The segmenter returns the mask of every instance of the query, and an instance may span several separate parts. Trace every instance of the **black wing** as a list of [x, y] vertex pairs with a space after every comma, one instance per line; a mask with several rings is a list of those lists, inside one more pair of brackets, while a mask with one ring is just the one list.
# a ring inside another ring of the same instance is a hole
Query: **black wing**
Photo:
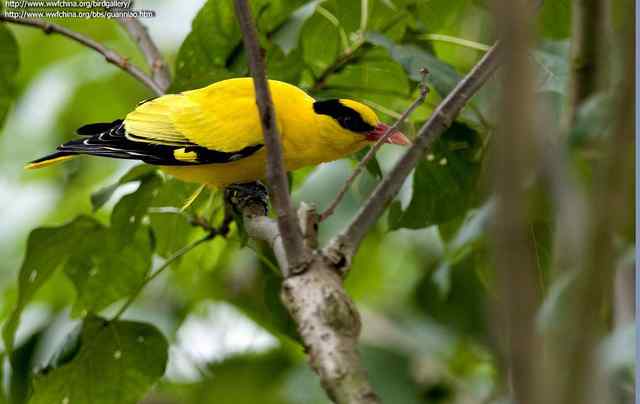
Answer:
[[[241, 159], [250, 156], [262, 148], [262, 144], [252, 145], [234, 152], [225, 152], [212, 150], [193, 144], [188, 144], [181, 146], [176, 146], [132, 141], [126, 137], [123, 120], [117, 120], [110, 123], [97, 123], [83, 126], [76, 131], [85, 139], [74, 140], [58, 146], [56, 153], [37, 160], [31, 163], [38, 163], [54, 158], [76, 154], [83, 154], [114, 158], [140, 160], [147, 163], [157, 165], [193, 165], [219, 163], [224, 163]], [[183, 156], [189, 156], [188, 160]]]

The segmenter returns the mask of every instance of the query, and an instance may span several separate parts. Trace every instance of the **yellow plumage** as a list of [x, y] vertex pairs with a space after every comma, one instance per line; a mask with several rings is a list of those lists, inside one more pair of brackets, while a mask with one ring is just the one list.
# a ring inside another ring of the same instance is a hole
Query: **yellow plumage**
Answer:
[[[60, 146], [57, 153], [31, 163], [36, 168], [58, 159], [66, 159], [78, 153], [120, 158], [136, 158], [158, 165], [167, 173], [183, 180], [217, 187], [235, 183], [253, 181], [264, 177], [266, 155], [256, 102], [252, 78], [239, 78], [222, 81], [200, 89], [160, 97], [142, 103], [122, 120], [109, 124], [93, 124], [79, 129], [79, 134], [89, 137], [82, 141], [73, 141]], [[379, 134], [381, 126], [375, 113], [366, 105], [350, 100], [332, 100], [318, 103], [298, 87], [282, 82], [270, 80], [270, 86], [287, 169], [292, 170], [305, 166], [338, 159], [357, 151], [373, 140], [372, 134]]]

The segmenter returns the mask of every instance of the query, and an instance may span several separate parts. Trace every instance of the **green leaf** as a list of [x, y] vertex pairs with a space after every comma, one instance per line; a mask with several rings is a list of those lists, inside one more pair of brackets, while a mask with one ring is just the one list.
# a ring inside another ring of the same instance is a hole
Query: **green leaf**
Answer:
[[115, 191], [122, 185], [126, 183], [139, 180], [144, 177], [152, 174], [156, 170], [153, 166], [145, 164], [135, 166], [131, 169], [115, 183], [104, 187], [93, 193], [92, 193], [90, 198], [94, 212], [100, 209], [106, 203], [109, 201]]
[[[445, 250], [437, 269], [434, 273], [433, 280], [442, 296], [446, 296], [450, 292], [451, 276], [452, 267], [456, 265], [465, 259], [478, 248], [482, 241], [494, 212], [495, 204], [493, 200], [489, 200], [480, 208], [472, 211], [468, 213], [464, 221], [453, 236], [450, 242], [445, 246]], [[441, 234], [443, 226], [440, 226]]]
[[162, 184], [162, 179], [155, 171], [150, 174], [141, 178], [140, 186], [136, 191], [127, 195], [123, 196], [114, 208], [111, 217], [111, 224], [113, 229], [122, 240], [123, 244], [135, 234], [135, 230], [139, 227], [143, 217], [147, 214], [147, 211], [158, 191], [159, 186]]
[[461, 21], [461, 17], [464, 13], [472, 4], [472, 0], [459, 0], [455, 1], [447, 0], [428, 0], [417, 2], [417, 13], [421, 22], [425, 24], [427, 31], [431, 33], [438, 33], [443, 32], [452, 27], [456, 27]]
[[148, 324], [125, 321], [108, 322], [99, 317], [89, 317], [84, 322], [80, 340], [80, 347], [73, 359], [61, 367], [35, 377], [30, 404], [72, 403], [77, 404], [134, 404], [143, 398], [148, 389], [163, 375], [167, 361], [168, 344], [164, 336], [154, 327]]
[[444, 223], [465, 214], [468, 208], [472, 206], [475, 201], [475, 188], [481, 166], [476, 157], [479, 145], [479, 141], [477, 133], [465, 125], [456, 122], [435, 142], [426, 158], [419, 163], [415, 171], [413, 179], [413, 193], [411, 204], [403, 211], [398, 204], [392, 205], [389, 222], [391, 229], [397, 229], [402, 227], [416, 229]]
[[184, 211], [180, 210], [199, 187], [197, 184], [188, 183], [172, 178], [167, 178], [163, 186], [159, 188], [157, 195], [154, 199], [149, 214], [152, 229], [156, 239], [156, 253], [162, 257], [166, 258], [202, 234], [202, 230], [194, 226], [190, 222], [189, 215], [193, 213], [209, 217], [215, 207], [213, 204], [217, 195], [214, 191], [203, 191], [193, 203]]
[[[247, 73], [246, 63], [237, 63], [244, 57], [242, 43], [242, 38], [235, 14], [232, 0], [208, 0], [198, 13], [193, 22], [191, 31], [181, 46], [176, 61], [176, 78], [171, 88], [173, 92], [202, 87], [218, 81], [234, 77], [243, 76]], [[251, 2], [254, 16], [257, 22], [258, 32], [266, 37], [277, 31], [295, 9], [304, 3], [300, 0], [279, 0], [273, 1], [261, 0]], [[264, 46], [268, 49], [276, 47]]]
[[134, 169], [123, 177], [123, 181], [139, 179], [140, 185], [136, 191], [122, 197], [113, 210], [111, 217], [111, 226], [85, 239], [77, 245], [70, 260], [65, 267], [65, 272], [72, 281], [77, 291], [77, 297], [73, 310], [73, 314], [95, 313], [112, 303], [133, 293], [144, 280], [151, 267], [153, 248], [149, 227], [142, 225], [142, 219], [147, 215], [149, 207], [158, 192], [158, 188], [162, 183], [162, 179], [155, 170]]
[[301, 31], [304, 24], [314, 13], [321, 0], [314, 0], [302, 6], [292, 13], [290, 17], [274, 34], [271, 40], [281, 48], [285, 55], [288, 55], [292, 50], [298, 46]]
[[[370, 174], [377, 179], [381, 179], [383, 176], [382, 170], [375, 155], [373, 158], [368, 161], [365, 167]], [[370, 149], [370, 147], [358, 151], [355, 155], [358, 161], [361, 161], [366, 155]]]
[[419, 388], [411, 374], [410, 358], [406, 355], [393, 352], [381, 348], [370, 346], [366, 346], [362, 348], [362, 357], [363, 365], [368, 371], [369, 377], [373, 386], [376, 386], [376, 391], [384, 402], [410, 404], [418, 404], [422, 402], [419, 398]]
[[460, 81], [461, 77], [452, 66], [440, 60], [430, 53], [422, 49], [415, 45], [398, 45], [382, 34], [372, 32], [367, 34], [367, 41], [373, 44], [387, 49], [391, 57], [403, 66], [410, 79], [418, 82], [422, 80], [422, 75], [420, 72], [422, 68], [426, 68], [430, 71], [427, 77], [427, 82], [432, 85], [441, 97], [445, 97], [456, 85]]
[[278, 80], [293, 83], [299, 83], [304, 68], [304, 64], [302, 60], [302, 54], [301, 50], [297, 49], [287, 55], [285, 55], [279, 47], [272, 45], [267, 52], [266, 65], [267, 63], [267, 72], [269, 79]]
[[569, 78], [569, 48], [570, 46], [568, 41], [560, 42], [546, 42], [538, 49], [532, 52], [533, 59], [535, 60], [537, 69], [537, 90], [541, 92], [554, 92], [562, 95], [566, 94]]
[[256, 354], [248, 353], [236, 355], [217, 363], [210, 364], [207, 368], [210, 375], [198, 383], [167, 385], [163, 386], [163, 390], [168, 390], [171, 396], [178, 398], [178, 402], [185, 403], [212, 404], [224, 403], [243, 404], [252, 404], [258, 402], [262, 404], [282, 404], [288, 402], [283, 396], [282, 385], [292, 364], [291, 360], [282, 349], [269, 352]]
[[572, 13], [570, 0], [555, 0], [553, 1], [544, 1], [543, 6], [539, 14], [539, 30], [544, 37], [555, 39], [560, 39], [569, 37], [571, 32], [571, 15]]
[[608, 126], [609, 128], [611, 121], [613, 100], [611, 94], [597, 93], [586, 99], [580, 104], [576, 113], [576, 119], [575, 124], [570, 133], [570, 142], [571, 146], [576, 147], [582, 146], [597, 138], [595, 137], [606, 135]]
[[303, 54], [303, 59], [306, 65], [312, 70], [313, 74], [317, 76], [321, 74], [334, 63], [337, 58], [340, 51], [340, 42], [338, 30], [331, 22], [324, 17], [316, 13], [304, 25], [301, 37], [301, 46]]
[[410, 95], [409, 82], [401, 65], [389, 57], [383, 49], [372, 49], [354, 63], [348, 65], [338, 72], [327, 79], [326, 84], [322, 92], [321, 97], [352, 98], [385, 106], [389, 108], [394, 108], [401, 104], [405, 104]]
[[12, 33], [6, 26], [6, 24], [1, 24], [0, 27], [0, 128], [3, 124], [16, 91], [15, 88], [14, 77], [18, 71], [19, 61], [18, 45]]
[[3, 328], [3, 336], [7, 352], [11, 355], [13, 348], [15, 332], [18, 326], [22, 311], [46, 281], [52, 276], [54, 272], [66, 262], [80, 243], [84, 240], [90, 239], [105, 228], [91, 217], [81, 216], [66, 225], [57, 227], [39, 228], [32, 231], [28, 239], [25, 257], [19, 273], [18, 282], [18, 299], [15, 307], [10, 317]]
[[[486, 257], [481, 254], [471, 256], [451, 267], [446, 267], [447, 275], [430, 272], [426, 273], [415, 291], [416, 302], [423, 312], [436, 321], [461, 335], [482, 338], [486, 337], [487, 314], [487, 289], [479, 275], [478, 267], [486, 267]], [[443, 288], [441, 276], [446, 276], [446, 285], [447, 293], [443, 293]]]
[[186, 38], [181, 46], [176, 59], [176, 77], [172, 87], [174, 91], [201, 87], [223, 79], [230, 78], [235, 75], [227, 69], [228, 60], [241, 43], [241, 35], [234, 12], [232, 0], [209, 0], [199, 11], [192, 24], [192, 30]]
[[145, 226], [134, 231], [132, 239], [124, 243], [119, 233], [115, 233], [113, 229], [105, 230], [82, 243], [82, 249], [74, 254], [65, 267], [65, 272], [76, 288], [77, 296], [73, 309], [74, 315], [97, 312], [122, 298], [129, 296], [143, 283], [151, 267], [152, 255], [152, 248], [149, 231]]

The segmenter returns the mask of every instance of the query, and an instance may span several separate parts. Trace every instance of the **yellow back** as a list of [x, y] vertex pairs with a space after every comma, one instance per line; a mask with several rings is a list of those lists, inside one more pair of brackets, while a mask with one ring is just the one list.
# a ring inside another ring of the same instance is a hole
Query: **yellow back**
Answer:
[[[237, 78], [218, 82], [203, 88], [160, 97], [140, 105], [125, 118], [125, 128], [132, 140], [179, 145], [186, 143], [193, 143], [215, 150], [226, 152], [234, 152], [249, 146], [264, 143], [255, 96], [252, 78]], [[364, 137], [344, 129], [331, 117], [316, 114], [313, 110], [314, 99], [297, 87], [280, 81], [270, 80], [269, 84], [276, 112], [277, 124], [281, 134], [285, 157], [290, 166], [300, 166], [338, 159], [363, 147], [367, 143]], [[375, 125], [379, 119], [368, 106], [349, 100], [340, 100], [343, 104], [359, 112], [367, 122]]]

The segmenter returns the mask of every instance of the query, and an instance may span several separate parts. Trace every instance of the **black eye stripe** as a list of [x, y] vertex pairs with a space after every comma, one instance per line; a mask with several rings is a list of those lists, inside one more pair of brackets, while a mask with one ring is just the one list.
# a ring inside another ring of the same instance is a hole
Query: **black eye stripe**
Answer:
[[329, 99], [331, 100], [317, 101], [313, 104], [314, 111], [318, 114], [327, 115], [334, 119], [344, 128], [356, 132], [368, 132], [374, 130], [375, 128], [366, 122], [358, 112], [340, 103], [338, 99]]

